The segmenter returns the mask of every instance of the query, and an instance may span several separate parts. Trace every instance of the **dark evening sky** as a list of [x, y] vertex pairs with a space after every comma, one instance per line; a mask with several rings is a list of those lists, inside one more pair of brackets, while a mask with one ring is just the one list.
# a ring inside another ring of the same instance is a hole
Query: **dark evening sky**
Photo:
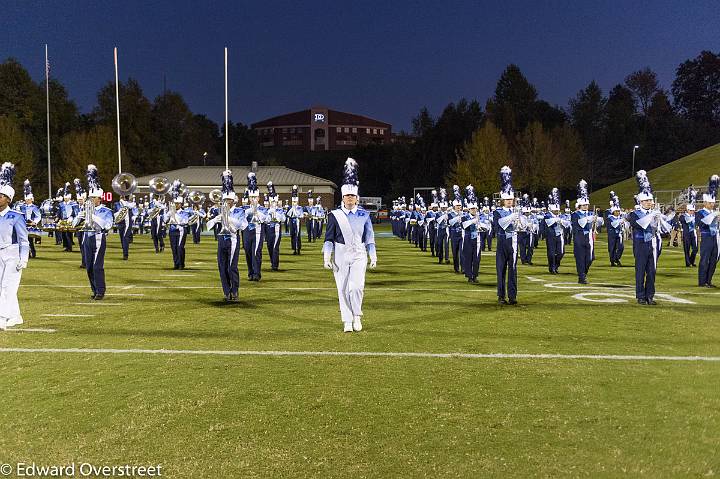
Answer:
[[395, 130], [408, 129], [412, 117], [425, 105], [436, 116], [447, 103], [463, 97], [479, 99], [483, 103], [494, 91], [496, 81], [508, 63], [517, 63], [545, 100], [565, 107], [569, 98], [595, 78], [605, 92], [633, 71], [648, 66], [657, 72], [663, 87], [669, 89], [677, 64], [706, 50], [720, 51], [720, 4], [716, 1], [549, 1], [463, 2], [429, 1], [190, 2], [162, 0], [112, 2], [99, 0], [43, 2], [14, 0], [3, 2], [0, 23], [0, 60], [15, 56], [38, 81], [43, 78], [44, 44], [48, 42], [53, 76], [61, 81], [84, 113], [92, 109], [98, 89], [113, 78], [112, 48], [119, 47], [121, 79], [136, 77], [150, 99], [162, 92], [164, 75], [169, 89], [181, 92], [194, 113], [205, 113], [217, 122], [223, 119], [223, 46], [230, 47], [230, 119], [247, 123], [320, 104], [336, 109], [370, 116], [393, 124]]

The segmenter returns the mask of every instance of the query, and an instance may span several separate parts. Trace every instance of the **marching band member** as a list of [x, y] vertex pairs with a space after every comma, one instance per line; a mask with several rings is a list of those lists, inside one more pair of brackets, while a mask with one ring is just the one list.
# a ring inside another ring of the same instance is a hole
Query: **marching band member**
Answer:
[[620, 201], [618, 196], [611, 192], [611, 205], [607, 217], [608, 249], [611, 265], [614, 266], [622, 267], [621, 260], [624, 250], [624, 244], [623, 231], [625, 222], [620, 205]]
[[436, 257], [436, 252], [435, 250], [437, 234], [437, 224], [436, 220], [438, 213], [438, 199], [436, 190], [431, 190], [431, 197], [430, 210], [427, 210], [426, 217], [428, 236], [428, 242], [430, 246], [431, 253], [431, 257]]
[[248, 174], [248, 185], [247, 192], [249, 199], [249, 206], [246, 211], [246, 217], [249, 225], [243, 231], [243, 245], [245, 252], [245, 257], [248, 270], [248, 279], [251, 281], [259, 281], [261, 278], [262, 254], [262, 248], [264, 241], [264, 232], [263, 223], [267, 222], [267, 210], [258, 204], [259, 200], [259, 190], [257, 186], [257, 180], [254, 171]]
[[427, 232], [426, 209], [424, 200], [420, 194], [417, 194], [416, 206], [418, 210], [416, 217], [418, 222], [416, 226], [417, 227], [416, 240], [417, 241], [416, 246], [420, 248], [421, 251], [426, 252], [427, 250]]
[[329, 216], [323, 249], [324, 267], [333, 270], [337, 288], [342, 321], [344, 325], [344, 332], [362, 331], [361, 318], [363, 314], [362, 308], [367, 257], [370, 256], [370, 268], [376, 268], [377, 260], [372, 222], [369, 214], [357, 206], [358, 200], [358, 188], [357, 163], [351, 158], [347, 158], [344, 169], [344, 178], [341, 190], [343, 201], [341, 208], [333, 210]]
[[291, 247], [293, 250], [293, 255], [300, 255], [302, 243], [301, 236], [301, 219], [303, 215], [303, 208], [299, 205], [298, 186], [293, 184], [291, 196], [291, 205], [287, 211], [286, 218], [289, 222], [289, 228], [291, 240]]
[[64, 188], [59, 188], [56, 193], [53, 204], [54, 218], [54, 224], [56, 225], [56, 229], [51, 232], [54, 236], [56, 245], [62, 245], [63, 236], [62, 232], [57, 230], [58, 220], [59, 222], [61, 214], [60, 211], [60, 205], [63, 201], [63, 194]]
[[565, 208], [563, 214], [561, 215], [563, 219], [567, 221], [568, 226], [564, 228], [564, 244], [568, 245], [572, 244], [573, 236], [573, 231], [571, 225], [571, 219], [570, 200], [565, 200]]
[[15, 194], [12, 184], [15, 174], [15, 168], [12, 163], [6, 162], [0, 167], [0, 330], [5, 330], [10, 327], [24, 323], [20, 311], [17, 293], [21, 278], [21, 270], [27, 267], [29, 252], [29, 247], [26, 220], [19, 212], [11, 210], [10, 206]]
[[698, 284], [702, 287], [712, 288], [716, 287], [712, 281], [720, 255], [720, 236], [719, 231], [720, 213], [715, 209], [718, 190], [720, 186], [720, 177], [717, 175], [712, 175], [709, 180], [709, 184], [707, 192], [703, 194], [704, 207], [695, 213], [696, 223], [699, 226], [701, 238], [700, 245], [700, 264], [698, 270]]
[[215, 225], [212, 227], [209, 226], [210, 220], [216, 218], [221, 212], [221, 203], [213, 203], [211, 207], [210, 207], [208, 211], [208, 215], [209, 221], [208, 219], [207, 227], [213, 231], [214, 238], [216, 241], [218, 240], [217, 235], [221, 228], [221, 223], [212, 223]]
[[201, 233], [203, 229], [203, 224], [207, 214], [202, 204], [193, 204], [192, 208], [193, 214], [197, 215], [197, 221], [191, 225], [191, 230], [193, 238], [193, 244], [199, 244], [201, 237]]
[[315, 238], [319, 238], [322, 236], [326, 215], [326, 211], [321, 204], [321, 196], [316, 197], [316, 208], [315, 213], [316, 217], [315, 224]]
[[497, 234], [496, 261], [498, 303], [503, 304], [517, 304], [517, 234], [516, 225], [520, 221], [519, 213], [513, 211], [514, 193], [512, 185], [511, 169], [507, 166], [503, 166], [500, 171], [502, 208], [496, 208], [493, 214], [493, 226]]
[[314, 242], [316, 238], [314, 237], [315, 229], [315, 212], [316, 208], [314, 205], [314, 199], [312, 196], [312, 190], [308, 190], [307, 194], [308, 196], [307, 200], [308, 204], [304, 209], [304, 214], [306, 221], [306, 228], [308, 243]]
[[465, 201], [468, 212], [462, 214], [462, 226], [464, 230], [463, 249], [462, 257], [464, 262], [463, 269], [465, 275], [470, 283], [478, 283], [477, 279], [481, 257], [481, 243], [479, 239], [479, 231], [487, 226], [479, 220], [477, 199], [472, 184], [466, 187], [466, 194]]
[[436, 239], [436, 245], [435, 249], [438, 259], [439, 264], [443, 263], [448, 264], [450, 263], [449, 257], [450, 231], [448, 224], [448, 211], [447, 193], [445, 188], [440, 188], [440, 193], [438, 202], [439, 210], [440, 210], [436, 215], [435, 221], [437, 230]]
[[164, 250], [165, 243], [164, 245], [165, 230], [164, 219], [166, 207], [165, 203], [161, 197], [157, 198], [151, 192], [150, 201], [150, 211], [149, 216], [151, 216], [150, 225], [150, 230], [156, 254]]
[[492, 215], [490, 209], [490, 201], [488, 197], [484, 197], [482, 211], [480, 217], [483, 222], [490, 226], [490, 228], [481, 230], [480, 233], [480, 239], [479, 237], [481, 251], [487, 250], [491, 252], [492, 230]]
[[[62, 201], [59, 206], [59, 211], [60, 219], [66, 222], [66, 224], [71, 223], [76, 215], [77, 207], [77, 203], [72, 200], [72, 195], [70, 191], [70, 183], [66, 181], [62, 194]], [[72, 252], [72, 248], [74, 244], [72, 233], [68, 231], [62, 231], [61, 234], [63, 247], [63, 251], [68, 252]]]
[[522, 264], [528, 264], [532, 265], [533, 247], [533, 231], [530, 218], [531, 213], [530, 200], [528, 195], [524, 194], [522, 198], [521, 212], [524, 217], [523, 225], [526, 226], [517, 232], [518, 244], [518, 254]]
[[565, 251], [564, 249], [565, 229], [570, 226], [569, 220], [564, 220], [560, 214], [560, 196], [558, 188], [553, 188], [548, 199], [548, 211], [544, 216], [547, 255], [548, 259], [548, 266], [550, 274], [559, 274], [559, 267]]
[[[79, 178], [75, 178], [74, 183], [76, 194], [77, 210], [76, 217], [84, 208], [84, 204], [87, 199], [87, 194], [82, 187], [81, 182]], [[86, 264], [84, 250], [83, 246], [84, 232], [80, 229], [74, 233], [75, 238], [77, 238], [81, 254], [81, 268], [86, 268]]]
[[219, 272], [225, 301], [238, 301], [239, 276], [238, 263], [240, 245], [238, 234], [248, 226], [244, 208], [234, 207], [237, 197], [233, 188], [233, 179], [231, 170], [226, 170], [222, 175], [222, 200], [221, 211], [206, 223], [209, 228], [215, 229], [216, 224], [220, 226], [217, 245], [218, 249], [217, 256]]
[[696, 267], [695, 261], [698, 250], [698, 241], [695, 217], [695, 203], [697, 195], [697, 191], [693, 188], [689, 188], [688, 193], [688, 202], [685, 213], [681, 215], [679, 220], [682, 227], [682, 238], [686, 267]]
[[92, 292], [91, 300], [103, 300], [106, 290], [104, 263], [104, 259], [106, 248], [106, 235], [112, 228], [114, 221], [112, 211], [102, 204], [103, 191], [100, 186], [97, 169], [93, 164], [87, 166], [88, 198], [87, 202], [75, 221], [76, 225], [81, 218], [85, 220], [83, 228], [84, 232], [82, 246], [84, 250], [86, 269]]
[[27, 178], [24, 182], [24, 202], [20, 207], [20, 212], [25, 219], [28, 233], [29, 249], [29, 258], [36, 258], [35, 240], [39, 240], [41, 231], [39, 227], [42, 220], [42, 216], [39, 208], [34, 203], [34, 198], [30, 182]]
[[587, 188], [587, 184], [584, 179], [579, 181], [578, 188], [578, 197], [576, 201], [576, 210], [571, 216], [571, 222], [574, 240], [574, 246], [573, 251], [575, 259], [579, 284], [587, 284], [587, 275], [594, 258], [594, 229], [596, 218], [594, 214], [588, 211], [589, 205], [589, 200]]
[[272, 181], [267, 184], [270, 207], [267, 209], [268, 215], [268, 220], [265, 226], [265, 238], [267, 245], [272, 271], [278, 271], [279, 269], [281, 232], [281, 225], [285, 220], [285, 214], [283, 208], [278, 205], [279, 199]]
[[164, 214], [164, 223], [168, 225], [169, 235], [174, 265], [174, 269], [185, 269], [185, 246], [187, 235], [187, 226], [191, 213], [187, 210], [183, 208], [183, 198], [179, 193], [181, 185], [180, 181], [175, 179], [171, 187], [171, 191], [172, 203]]
[[[115, 205], [115, 209], [114, 216], [118, 230], [119, 238], [121, 243], [123, 254], [123, 260], [128, 260], [129, 252], [129, 246], [132, 241], [132, 235], [133, 211], [135, 210], [136, 206], [135, 202], [131, 200], [130, 196], [123, 196]], [[118, 220], [123, 210], [126, 210], [124, 218]]]
[[651, 186], [644, 170], [639, 170], [636, 174], [636, 180], [638, 184], [639, 192], [636, 198], [639, 203], [638, 207], [632, 212], [628, 214], [627, 219], [633, 229], [633, 252], [635, 259], [636, 298], [639, 305], [657, 305], [654, 299], [655, 289], [655, 280], [659, 247], [658, 231], [660, 218], [660, 212], [654, 209], [654, 199]]
[[453, 185], [454, 198], [452, 202], [453, 210], [448, 213], [448, 223], [450, 231], [450, 242], [453, 258], [453, 264], [454, 272], [459, 274], [463, 262], [461, 256], [463, 239], [462, 218], [462, 211], [463, 199], [458, 185]]

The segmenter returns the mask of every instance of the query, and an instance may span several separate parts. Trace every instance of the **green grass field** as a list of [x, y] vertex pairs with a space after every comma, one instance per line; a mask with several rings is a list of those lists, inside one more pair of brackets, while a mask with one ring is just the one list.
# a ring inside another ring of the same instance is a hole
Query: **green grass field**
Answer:
[[[378, 238], [379, 268], [367, 275], [364, 332], [343, 334], [332, 275], [322, 268], [321, 243], [304, 244], [302, 256], [288, 255], [289, 241], [283, 237], [281, 272], [265, 271], [261, 283], [247, 283], [241, 262], [240, 303], [224, 304], [216, 269], [214, 240], [204, 235], [202, 245], [188, 244], [186, 271], [173, 271], [169, 246], [160, 256], [153, 252], [147, 236], [135, 238], [129, 262], [122, 261], [118, 238], [112, 235], [106, 262], [108, 293], [103, 303], [92, 303], [85, 273], [79, 266], [79, 253], [65, 253], [46, 240], [23, 275], [20, 297], [26, 328], [56, 329], [52, 332], [0, 332], [1, 360], [0, 463], [32, 462], [47, 465], [87, 462], [112, 465], [162, 465], [163, 477], [195, 478], [284, 477], [714, 477], [720, 473], [720, 361], [631, 360], [559, 358], [512, 358], [187, 354], [80, 352], [8, 352], [7, 348], [89, 348], [203, 351], [317, 351], [695, 356], [720, 357], [720, 293], [696, 287], [696, 270], [685, 269], [681, 249], [666, 248], [659, 262], [658, 291], [688, 303], [674, 303], [660, 297], [656, 308], [634, 304], [632, 251], [625, 251], [624, 268], [610, 268], [604, 242], [598, 243], [598, 257], [589, 274], [590, 286], [577, 287], [571, 251], [566, 254], [560, 276], [547, 275], [543, 243], [536, 253], [534, 266], [520, 266], [518, 307], [496, 305], [494, 255], [483, 253], [478, 286], [404, 242], [387, 236]], [[609, 293], [621, 303], [589, 302], [572, 297], [579, 292], [597, 301]], [[54, 314], [86, 315], [69, 317], [45, 316]]]
[[[682, 190], [692, 184], [699, 189], [707, 188], [708, 179], [711, 175], [720, 173], [720, 144], [717, 144], [649, 171], [648, 177], [654, 190]], [[633, 175], [633, 177], [611, 186], [591, 193], [591, 203], [604, 207], [608, 204], [610, 191], [614, 191], [619, 197], [623, 206], [627, 208], [634, 206], [633, 195], [637, 194], [637, 184]], [[664, 203], [670, 202], [670, 194], [659, 193], [659, 200]]]

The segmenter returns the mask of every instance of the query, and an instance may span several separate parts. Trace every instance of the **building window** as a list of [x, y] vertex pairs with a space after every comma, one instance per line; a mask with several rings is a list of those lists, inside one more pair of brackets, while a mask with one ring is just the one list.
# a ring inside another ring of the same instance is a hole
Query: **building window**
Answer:
[[342, 132], [342, 128], [341, 127], [337, 127], [336, 130], [337, 133], [341, 133]]
[[366, 128], [366, 134], [370, 134], [370, 128]]
[[295, 128], [290, 128], [289, 131], [291, 133], [295, 133]]
[[352, 128], [352, 133], [357, 133], [357, 128], [355, 127]]
[[345, 133], [349, 133], [349, 128], [347, 127], [345, 127], [344, 130]]
[[377, 134], [377, 129], [373, 129], [373, 134]]
[[384, 135], [384, 129], [380, 129], [380, 135]]

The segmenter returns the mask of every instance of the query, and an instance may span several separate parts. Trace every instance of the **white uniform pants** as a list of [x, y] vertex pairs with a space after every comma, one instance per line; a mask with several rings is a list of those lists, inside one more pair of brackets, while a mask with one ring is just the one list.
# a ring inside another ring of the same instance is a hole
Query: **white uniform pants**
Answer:
[[23, 321], [20, 312], [17, 294], [21, 278], [21, 271], [17, 271], [17, 265], [19, 261], [19, 246], [15, 244], [0, 250], [0, 325], [9, 327], [13, 325], [22, 324]]
[[345, 323], [352, 322], [355, 316], [362, 316], [362, 305], [364, 294], [364, 285], [367, 262], [367, 256], [364, 254], [351, 259], [349, 258], [342, 258], [337, 264], [338, 270], [334, 271], [334, 275], [338, 291], [339, 300], [341, 315], [341, 320]]

